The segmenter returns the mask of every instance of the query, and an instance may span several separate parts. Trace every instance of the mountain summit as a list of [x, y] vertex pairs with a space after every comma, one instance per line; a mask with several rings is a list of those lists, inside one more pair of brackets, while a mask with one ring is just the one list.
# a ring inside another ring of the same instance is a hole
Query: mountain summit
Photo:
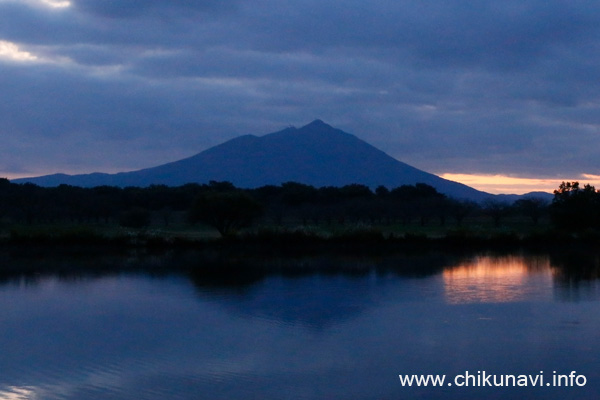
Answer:
[[191, 157], [151, 168], [114, 174], [97, 173], [80, 175], [59, 174], [13, 180], [17, 183], [31, 182], [43, 186], [55, 186], [62, 184], [88, 187], [102, 185], [125, 186], [148, 186], [152, 184], [181, 185], [188, 183], [206, 183], [211, 180], [232, 182], [237, 187], [253, 188], [271, 184], [276, 185], [286, 182], [293, 181], [316, 186], [341, 186], [354, 183], [364, 184], [374, 188], [380, 185], [392, 188], [408, 184], [425, 183], [452, 197], [479, 201], [492, 196], [459, 183], [443, 179], [399, 161], [353, 135], [332, 127], [320, 120], [316, 120], [300, 128], [290, 127], [280, 131], [262, 136], [244, 135], [208, 149]]

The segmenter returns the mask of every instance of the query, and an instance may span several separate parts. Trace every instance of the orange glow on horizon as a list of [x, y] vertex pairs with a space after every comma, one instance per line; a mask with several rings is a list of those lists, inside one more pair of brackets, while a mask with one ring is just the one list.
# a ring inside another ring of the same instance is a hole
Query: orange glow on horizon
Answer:
[[443, 173], [440, 177], [465, 184], [479, 190], [494, 194], [523, 194], [536, 191], [541, 191], [551, 193], [558, 188], [563, 181], [578, 181], [583, 184], [590, 184], [596, 187], [600, 187], [600, 175], [583, 174], [577, 177], [562, 179], [558, 178], [552, 179], [530, 178], [524, 178], [512, 177], [504, 175], [485, 175], [469, 174]]
[[17, 179], [22, 178], [31, 177], [35, 175], [31, 174], [20, 174], [8, 173], [4, 173], [0, 172], [0, 178], [5, 178], [9, 180]]
[[71, 170], [67, 168], [63, 170], [50, 170], [52, 171], [44, 170], [38, 170], [27, 172], [12, 172], [0, 171], [0, 178], [6, 178], [10, 180], [25, 178], [31, 178], [44, 176], [49, 175], [57, 174], [57, 173], [70, 175], [89, 174], [98, 172], [112, 174], [123, 172], [133, 171], [135, 169], [131, 169], [119, 168], [114, 167], [112, 168], [103, 168], [99, 171], [95, 169], [89, 170]]
[[[558, 188], [563, 181], [579, 181], [581, 185], [589, 184], [600, 190], [600, 175], [586, 174], [582, 174], [577, 177], [571, 177], [563, 179], [559, 178], [552, 179], [522, 178], [508, 176], [499, 174], [493, 175], [464, 174], [456, 173], [444, 173], [439, 176], [445, 179], [461, 183], [482, 191], [493, 194], [523, 194], [531, 192], [540, 191], [551, 193]], [[0, 178], [6, 178], [10, 180], [16, 179], [42, 176], [57, 173], [57, 171], [38, 170], [27, 172], [16, 172], [0, 171]], [[72, 171], [68, 170], [61, 170], [60, 173], [71, 174], [88, 174], [94, 172], [98, 172], [97, 169], [80, 171]], [[104, 168], [101, 172], [106, 173], [116, 173], [130, 171], [135, 169]]]

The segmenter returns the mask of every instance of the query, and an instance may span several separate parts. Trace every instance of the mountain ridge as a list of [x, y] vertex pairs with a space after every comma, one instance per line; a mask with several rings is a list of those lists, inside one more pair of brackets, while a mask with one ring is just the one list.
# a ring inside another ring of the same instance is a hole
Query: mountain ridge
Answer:
[[149, 186], [153, 184], [164, 184], [170, 186], [177, 186], [189, 183], [207, 183], [211, 181], [229, 181], [238, 187], [251, 188], [293, 181], [318, 187], [327, 186], [342, 186], [355, 183], [364, 184], [372, 188], [382, 185], [391, 188], [419, 183], [424, 183], [434, 187], [440, 192], [455, 198], [482, 201], [495, 196], [454, 181], [450, 181], [411, 166], [390, 156], [354, 135], [335, 128], [318, 119], [300, 128], [291, 127], [261, 136], [249, 135], [239, 136], [186, 158], [157, 166], [134, 171], [109, 174], [98, 172], [78, 175], [56, 174], [12, 180], [16, 183], [30, 182], [43, 186], [57, 186], [61, 184], [88, 187], [105, 185], [116, 186]]

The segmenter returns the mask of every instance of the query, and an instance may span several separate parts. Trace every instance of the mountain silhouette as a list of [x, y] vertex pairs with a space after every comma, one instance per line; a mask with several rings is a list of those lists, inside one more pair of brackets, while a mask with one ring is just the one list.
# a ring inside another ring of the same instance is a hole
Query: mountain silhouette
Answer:
[[148, 186], [154, 184], [176, 186], [188, 183], [207, 183], [211, 181], [229, 181], [238, 187], [251, 188], [293, 181], [318, 187], [327, 186], [341, 186], [356, 183], [374, 188], [381, 185], [391, 188], [425, 182], [450, 197], [480, 201], [493, 196], [462, 184], [444, 179], [401, 162], [353, 135], [332, 127], [320, 120], [316, 120], [300, 128], [289, 127], [281, 131], [262, 136], [244, 135], [208, 149], [192, 157], [150, 168], [113, 174], [96, 173], [79, 175], [58, 174], [12, 180], [16, 183], [30, 182], [42, 186], [56, 186], [63, 184], [86, 187], [105, 185], [118, 186]]

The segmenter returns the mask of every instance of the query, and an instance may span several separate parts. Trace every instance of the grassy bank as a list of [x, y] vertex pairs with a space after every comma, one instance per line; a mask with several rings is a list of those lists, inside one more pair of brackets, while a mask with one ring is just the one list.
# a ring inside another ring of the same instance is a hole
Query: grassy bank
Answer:
[[168, 229], [152, 229], [134, 230], [112, 225], [51, 224], [31, 226], [14, 226], [3, 230], [0, 236], [0, 245], [7, 247], [22, 246], [79, 247], [145, 248], [158, 250], [182, 248], [226, 248], [260, 252], [287, 251], [322, 251], [337, 250], [347, 252], [365, 252], [370, 253], [396, 251], [424, 251], [428, 248], [454, 249], [517, 248], [521, 247], [532, 248], [582, 246], [600, 246], [600, 230], [571, 233], [552, 229], [549, 225], [524, 227], [520, 225], [496, 227], [473, 224], [461, 226], [366, 226], [362, 225], [330, 226], [302, 226], [298, 227], [262, 226], [223, 238], [215, 231], [207, 227], [173, 226]]

